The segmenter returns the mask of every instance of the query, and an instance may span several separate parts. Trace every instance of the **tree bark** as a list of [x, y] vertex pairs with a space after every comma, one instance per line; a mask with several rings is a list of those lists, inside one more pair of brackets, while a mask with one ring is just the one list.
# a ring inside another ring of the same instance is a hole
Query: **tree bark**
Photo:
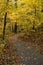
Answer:
[[7, 14], [7, 13], [6, 11], [4, 18], [4, 22], [3, 33], [3, 41], [5, 37], [5, 32], [6, 26]]
[[16, 34], [17, 32], [17, 22], [15, 22], [14, 31]]

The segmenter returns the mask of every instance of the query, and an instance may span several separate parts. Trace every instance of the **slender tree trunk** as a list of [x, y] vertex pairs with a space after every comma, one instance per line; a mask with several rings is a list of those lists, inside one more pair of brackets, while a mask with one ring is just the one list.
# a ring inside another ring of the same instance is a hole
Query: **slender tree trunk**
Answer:
[[7, 14], [7, 9], [9, 0], [6, 0], [6, 10], [4, 18], [4, 22], [3, 33], [3, 41], [5, 37], [5, 32], [6, 26]]
[[4, 18], [4, 22], [3, 33], [3, 41], [5, 37], [5, 35], [6, 23], [7, 16], [7, 12], [6, 11]]
[[17, 22], [15, 22], [14, 31], [16, 34], [17, 32]]
[[34, 16], [35, 20], [33, 22], [33, 28], [31, 29], [35, 30], [35, 23], [36, 17], [36, 13], [37, 9], [36, 11], [36, 6], [32, 6], [34, 7]]
[[[14, 33], [17, 33], [17, 18], [15, 24], [14, 29]], [[18, 7], [17, 2], [19, 0], [15, 0], [15, 9], [17, 10]], [[17, 14], [16, 15], [17, 17]]]

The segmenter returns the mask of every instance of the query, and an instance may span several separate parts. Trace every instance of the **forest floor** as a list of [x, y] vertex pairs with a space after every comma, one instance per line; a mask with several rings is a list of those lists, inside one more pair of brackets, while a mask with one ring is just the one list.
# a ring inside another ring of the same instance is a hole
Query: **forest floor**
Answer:
[[[22, 37], [22, 34], [16, 34], [11, 36], [10, 37], [9, 35], [8, 40], [5, 45], [3, 50], [1, 62], [2, 62], [2, 65], [43, 65], [43, 54], [40, 54], [41, 49], [40, 51], [40, 45], [38, 44], [39, 45], [35, 44], [37, 42], [33, 41], [32, 40], [29, 36], [30, 39], [25, 39], [19, 36], [21, 35]], [[27, 40], [28, 40], [28, 41], [27, 42]], [[39, 40], [39, 42], [40, 42], [40, 41]], [[42, 43], [43, 43], [43, 42], [42, 41]], [[42, 46], [43, 48], [43, 45]]]

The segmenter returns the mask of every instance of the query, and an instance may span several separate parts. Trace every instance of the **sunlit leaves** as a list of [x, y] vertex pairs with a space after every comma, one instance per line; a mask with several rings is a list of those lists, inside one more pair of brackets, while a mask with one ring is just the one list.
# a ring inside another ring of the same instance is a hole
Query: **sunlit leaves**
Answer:
[[[37, 18], [37, 22], [41, 17], [42, 20], [41, 13], [42, 10], [43, 12], [43, 10], [40, 9], [42, 9], [42, 3], [41, 5], [42, 1], [40, 0], [9, 0], [7, 8], [6, 7], [6, 1], [8, 0], [1, 0], [3, 1], [0, 0], [0, 4], [1, 2], [0, 7], [1, 5], [0, 10], [0, 15], [3, 15], [7, 9], [8, 15], [9, 18], [14, 20], [15, 21], [17, 19], [22, 21], [20, 22], [29, 21], [28, 19], [30, 19], [32, 21]], [[36, 18], [35, 15], [35, 7], [36, 9]], [[17, 16], [16, 14], [17, 12]], [[23, 17], [22, 18], [22, 16], [23, 16]]]

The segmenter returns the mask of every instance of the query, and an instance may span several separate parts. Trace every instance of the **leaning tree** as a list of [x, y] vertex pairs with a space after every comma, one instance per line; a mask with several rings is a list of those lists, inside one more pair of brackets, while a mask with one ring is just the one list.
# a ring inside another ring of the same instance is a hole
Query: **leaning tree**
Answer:
[[5, 13], [4, 18], [4, 22], [3, 33], [3, 41], [5, 37], [5, 33], [6, 25], [7, 21], [6, 23], [7, 17], [7, 12], [8, 4], [9, 0], [6, 1]]

